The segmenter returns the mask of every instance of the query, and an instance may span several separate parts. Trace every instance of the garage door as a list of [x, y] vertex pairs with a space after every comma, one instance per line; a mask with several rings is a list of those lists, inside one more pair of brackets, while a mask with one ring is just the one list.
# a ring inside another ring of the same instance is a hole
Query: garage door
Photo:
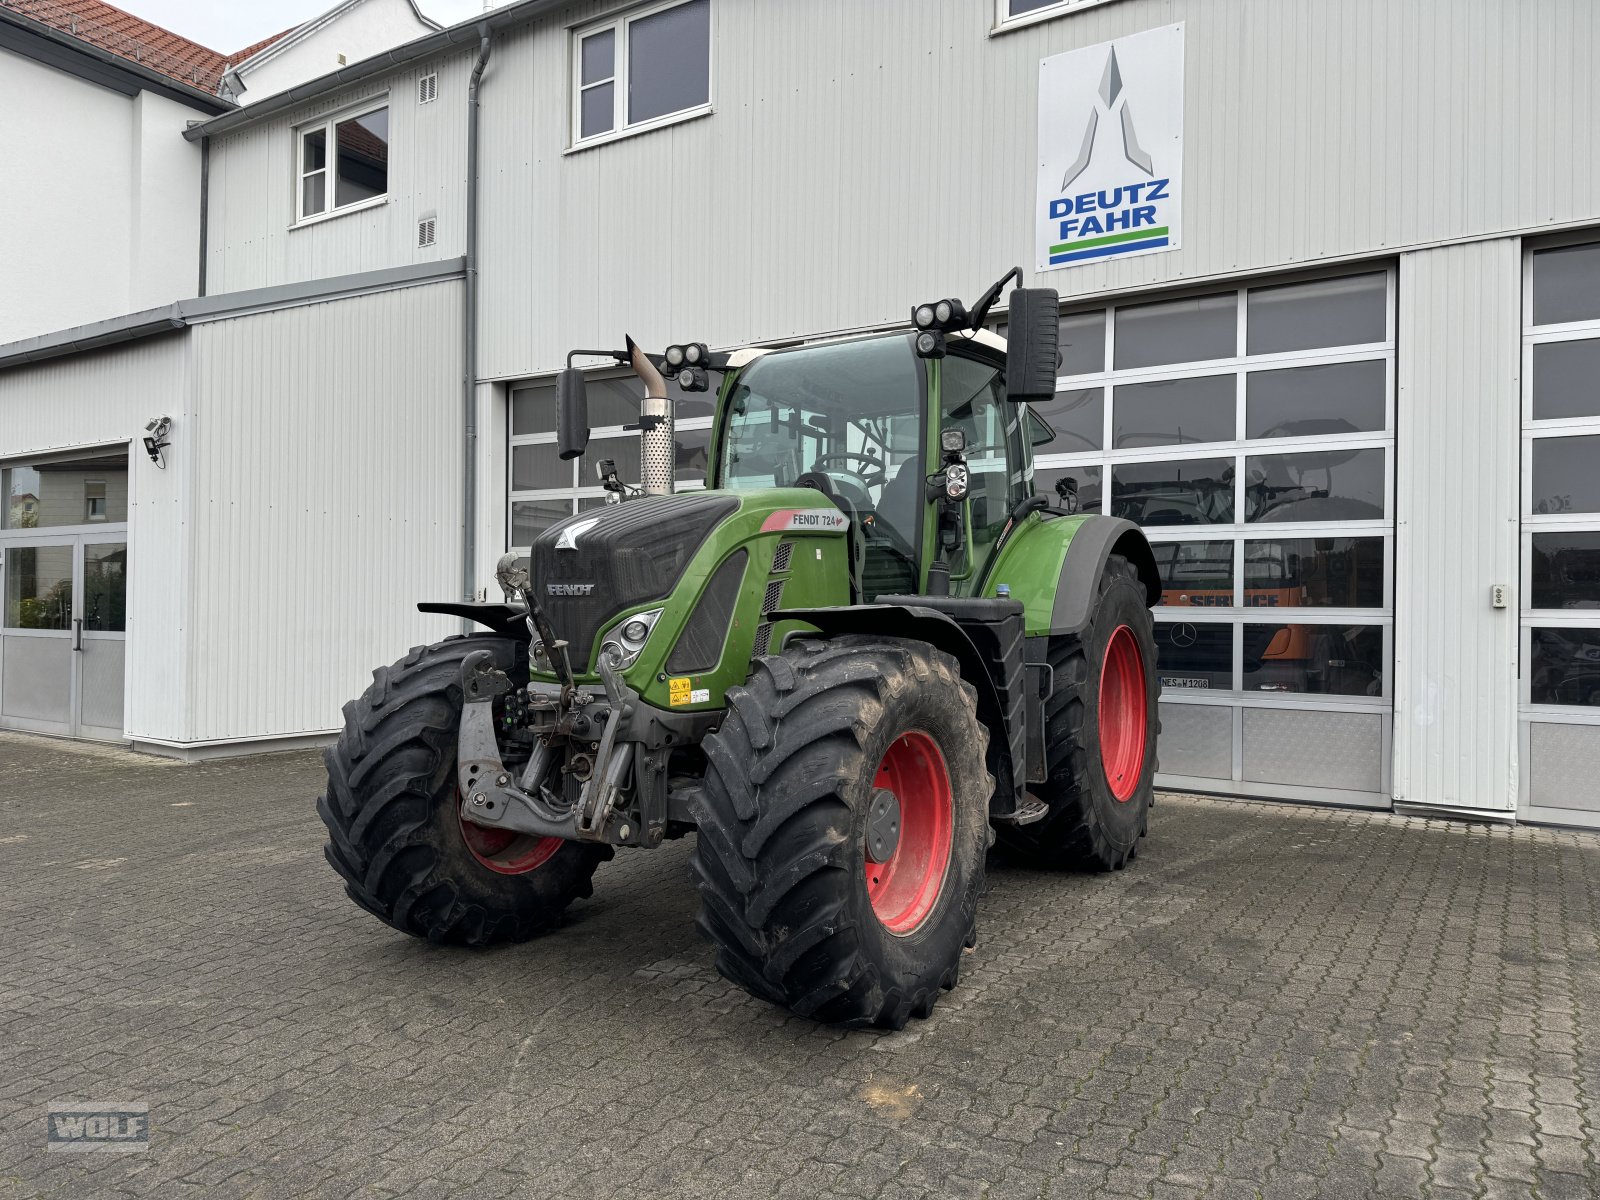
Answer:
[[1069, 313], [1062, 318], [1063, 372], [1054, 401], [1038, 408], [1057, 436], [1037, 451], [1037, 490], [1074, 494], [1081, 508], [1136, 520], [1154, 542], [1165, 585], [1156, 628], [1162, 689], [1161, 784], [1236, 794], [1389, 806], [1390, 800], [1394, 376], [1394, 272], [1386, 266], [1343, 275], [1258, 285]]
[[1600, 648], [1600, 361], [1600, 239], [1589, 243], [1546, 247], [1529, 253], [1525, 268], [1523, 378], [1523, 459], [1521, 709], [1522, 804], [1526, 818], [1600, 826]]

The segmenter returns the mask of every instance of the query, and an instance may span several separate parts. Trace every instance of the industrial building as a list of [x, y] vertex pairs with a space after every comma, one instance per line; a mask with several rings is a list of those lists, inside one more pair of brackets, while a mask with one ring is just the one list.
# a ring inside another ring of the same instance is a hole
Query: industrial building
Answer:
[[[841, 0], [668, 0], [642, 4], [525, 0], [194, 124], [183, 135], [202, 154], [204, 295], [0, 346], [0, 434], [5, 610], [0, 637], [0, 727], [104, 737], [189, 756], [326, 739], [370, 667], [457, 628], [412, 606], [490, 586], [494, 560], [561, 515], [601, 501], [594, 461], [637, 465], [627, 378], [589, 393], [613, 417], [580, 462], [555, 457], [551, 377], [575, 346], [788, 343], [901, 324], [914, 301], [976, 294], [1013, 264], [1062, 295], [1063, 363], [1036, 482], [1146, 526], [1163, 565], [1161, 785], [1228, 794], [1600, 826], [1600, 257], [1600, 12], [1577, 0]], [[702, 484], [712, 405], [705, 396], [678, 397], [679, 487]]]

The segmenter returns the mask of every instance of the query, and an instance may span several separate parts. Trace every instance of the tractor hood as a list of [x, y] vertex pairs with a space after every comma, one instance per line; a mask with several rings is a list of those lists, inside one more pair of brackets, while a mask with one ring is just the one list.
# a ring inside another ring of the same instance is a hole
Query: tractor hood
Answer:
[[558, 637], [568, 642], [573, 666], [579, 673], [589, 671], [596, 635], [613, 618], [645, 601], [667, 598], [712, 530], [740, 508], [737, 495], [705, 492], [633, 500], [583, 512], [545, 530], [532, 542], [529, 571], [536, 598], [547, 614]]

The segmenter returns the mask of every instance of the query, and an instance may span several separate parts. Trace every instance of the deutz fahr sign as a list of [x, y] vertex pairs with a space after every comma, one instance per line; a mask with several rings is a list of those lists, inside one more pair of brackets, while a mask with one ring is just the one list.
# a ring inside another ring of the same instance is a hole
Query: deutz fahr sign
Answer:
[[1039, 107], [1039, 169], [1035, 215], [1038, 270], [1176, 249], [1180, 243], [1183, 108], [1184, 26], [1180, 23], [1043, 59], [1040, 64]]

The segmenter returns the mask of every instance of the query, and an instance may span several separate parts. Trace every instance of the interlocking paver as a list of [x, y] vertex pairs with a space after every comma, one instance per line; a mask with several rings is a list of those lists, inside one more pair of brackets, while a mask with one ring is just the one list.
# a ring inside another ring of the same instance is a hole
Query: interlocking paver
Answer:
[[[1139, 859], [1118, 875], [1049, 874], [994, 855], [975, 949], [933, 1017], [898, 1034], [823, 1029], [750, 998], [718, 977], [694, 932], [687, 844], [618, 855], [560, 931], [521, 946], [476, 953], [428, 946], [394, 933], [348, 903], [321, 857], [318, 757], [291, 753], [188, 767], [0, 734], [0, 1196], [310, 1196], [1035, 1197], [1600, 1197], [1596, 1099], [1600, 1092], [1600, 837], [1569, 831], [1474, 826], [1343, 810], [1163, 796]], [[54, 1099], [146, 1100], [154, 1132], [149, 1153], [119, 1156], [44, 1154], [43, 1107]]]

